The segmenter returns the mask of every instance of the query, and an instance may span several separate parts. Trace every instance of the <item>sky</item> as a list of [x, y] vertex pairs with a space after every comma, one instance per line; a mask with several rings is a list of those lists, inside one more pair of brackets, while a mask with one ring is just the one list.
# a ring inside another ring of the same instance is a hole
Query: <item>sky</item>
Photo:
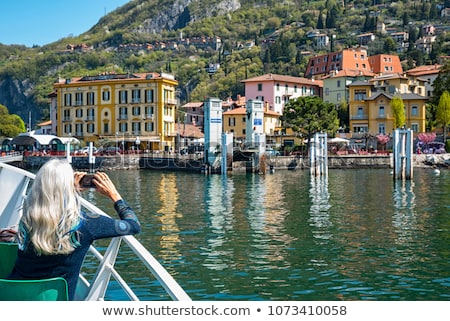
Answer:
[[29, 47], [36, 45], [42, 46], [53, 42], [68, 36], [77, 36], [87, 31], [98, 22], [100, 18], [132, 0], [1, 0], [0, 5], [0, 43], [7, 45], [14, 44], [25, 45]]

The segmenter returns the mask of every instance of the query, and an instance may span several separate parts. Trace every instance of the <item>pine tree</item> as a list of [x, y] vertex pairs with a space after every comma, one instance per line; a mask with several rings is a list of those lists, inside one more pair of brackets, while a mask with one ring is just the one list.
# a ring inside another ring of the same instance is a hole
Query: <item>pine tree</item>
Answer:
[[322, 12], [320, 11], [317, 24], [316, 28], [319, 29], [324, 29], [324, 24], [322, 14]]

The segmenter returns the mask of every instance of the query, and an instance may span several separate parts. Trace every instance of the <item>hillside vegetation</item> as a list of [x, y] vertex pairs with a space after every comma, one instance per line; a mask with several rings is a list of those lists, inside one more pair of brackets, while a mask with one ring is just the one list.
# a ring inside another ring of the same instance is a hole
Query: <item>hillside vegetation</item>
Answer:
[[[269, 72], [302, 77], [309, 55], [358, 45], [356, 35], [365, 32], [376, 32], [376, 22], [384, 22], [387, 27], [410, 32], [410, 44], [420, 36], [421, 28], [425, 23], [446, 24], [441, 20], [439, 8], [450, 5], [449, 1], [438, 2], [433, 0], [399, 1], [395, 2], [379, 0], [363, 1], [313, 1], [293, 0], [289, 1], [255, 0], [134, 0], [99, 20], [97, 24], [80, 36], [62, 39], [41, 47], [8, 46], [0, 45], [0, 103], [6, 106], [10, 113], [17, 114], [26, 119], [31, 111], [35, 122], [48, 117], [48, 95], [52, 90], [52, 84], [57, 77], [67, 78], [106, 72], [119, 72], [161, 71], [173, 73], [179, 82], [179, 98], [182, 103], [188, 101], [199, 101], [212, 96], [224, 99], [245, 93], [241, 80]], [[221, 37], [222, 46], [219, 52], [210, 47], [200, 49], [194, 46], [178, 46], [178, 50], [118, 50], [124, 45], [177, 41], [181, 38], [210, 37]], [[427, 63], [436, 63], [440, 55], [449, 55], [449, 34], [443, 31], [438, 38], [432, 52], [426, 55], [413, 48], [399, 55], [406, 68]], [[387, 34], [377, 34], [377, 40], [368, 45], [369, 54], [395, 53], [395, 47]], [[317, 28], [335, 38], [330, 48], [317, 49], [306, 33]], [[67, 46], [84, 44], [87, 49], [82, 51], [67, 50]], [[214, 73], [208, 73], [205, 68], [210, 64], [220, 64], [220, 68]]]

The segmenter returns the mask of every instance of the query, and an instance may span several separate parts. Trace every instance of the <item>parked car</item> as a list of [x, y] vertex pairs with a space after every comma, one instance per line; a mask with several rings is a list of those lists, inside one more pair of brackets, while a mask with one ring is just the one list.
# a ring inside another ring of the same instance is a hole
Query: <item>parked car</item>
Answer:
[[110, 146], [112, 147], [108, 147], [104, 150], [103, 151], [104, 154], [109, 155], [116, 155], [121, 153], [122, 152], [120, 148], [118, 147]]
[[420, 152], [424, 154], [441, 154], [446, 153], [445, 146], [445, 144], [440, 142], [431, 142], [427, 144], [425, 144], [421, 142], [419, 142], [418, 145], [418, 151], [420, 148]]
[[266, 150], [266, 154], [270, 156], [280, 156], [280, 152], [279, 151], [272, 148], [267, 148]]
[[[88, 147], [83, 147], [83, 148], [76, 151], [75, 152], [76, 155], [82, 155], [89, 154], [89, 147], [87, 146]], [[95, 147], [93, 147], [93, 154], [97, 153], [97, 148]]]

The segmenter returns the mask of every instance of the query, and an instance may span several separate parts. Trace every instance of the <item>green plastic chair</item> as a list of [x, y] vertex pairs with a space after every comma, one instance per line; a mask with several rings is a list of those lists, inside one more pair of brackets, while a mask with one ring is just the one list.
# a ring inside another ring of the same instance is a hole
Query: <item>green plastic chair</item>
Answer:
[[68, 301], [68, 286], [66, 280], [60, 277], [37, 280], [12, 280], [0, 279], [0, 301]]
[[17, 243], [12, 243], [0, 242], [0, 278], [5, 278], [9, 275], [13, 268], [16, 260], [17, 255], [18, 245]]

